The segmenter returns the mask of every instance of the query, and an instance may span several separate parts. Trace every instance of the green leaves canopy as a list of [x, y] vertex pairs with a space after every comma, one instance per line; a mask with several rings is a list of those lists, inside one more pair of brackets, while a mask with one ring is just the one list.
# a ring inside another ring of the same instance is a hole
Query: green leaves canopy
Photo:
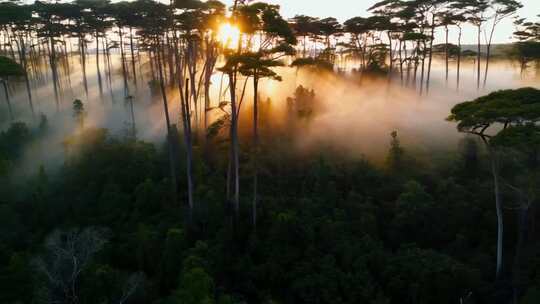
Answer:
[[523, 88], [514, 90], [500, 90], [474, 100], [462, 103], [457, 105], [452, 109], [452, 113], [447, 119], [450, 121], [458, 122], [458, 129], [465, 132], [470, 131], [475, 131], [479, 129], [486, 129], [493, 124], [498, 123], [507, 125], [516, 124], [523, 124], [529, 122], [535, 122], [540, 120], [540, 90], [533, 88]]
[[526, 124], [528, 125], [515, 126], [504, 130], [497, 134], [491, 141], [493, 145], [501, 147], [512, 147], [522, 151], [526, 151], [532, 148], [536, 149], [540, 148], [540, 126], [532, 124]]

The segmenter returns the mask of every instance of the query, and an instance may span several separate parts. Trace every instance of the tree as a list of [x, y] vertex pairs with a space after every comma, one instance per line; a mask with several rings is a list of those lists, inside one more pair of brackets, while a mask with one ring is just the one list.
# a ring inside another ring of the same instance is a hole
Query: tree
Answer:
[[303, 58], [307, 57], [307, 50], [308, 38], [317, 34], [317, 26], [318, 18], [308, 16], [304, 15], [297, 15], [290, 19], [291, 26], [296, 36], [302, 37], [302, 44], [303, 48], [302, 55]]
[[[284, 65], [283, 63], [272, 58], [266, 58], [264, 50], [257, 53], [249, 53], [241, 55], [240, 62], [241, 60], [240, 71], [244, 76], [253, 77], [253, 156], [253, 164], [254, 168], [253, 181], [253, 193], [252, 216], [252, 222], [254, 227], [256, 228], [257, 220], [258, 185], [258, 165], [259, 143], [259, 83], [260, 79], [265, 78], [281, 81], [281, 78], [270, 68]], [[270, 53], [274, 53], [271, 50]]]
[[145, 0], [140, 0], [138, 4], [142, 6], [138, 12], [144, 21], [141, 25], [142, 30], [139, 33], [146, 43], [156, 55], [157, 59], [159, 86], [163, 103], [163, 107], [165, 118], [167, 134], [167, 143], [169, 159], [169, 165], [171, 189], [171, 198], [174, 204], [178, 201], [178, 195], [176, 171], [176, 156], [174, 148], [175, 135], [176, 133], [175, 126], [172, 125], [170, 117], [169, 104], [166, 88], [165, 78], [163, 69], [164, 63], [164, 44], [162, 34], [171, 28], [171, 20], [168, 14], [168, 6], [157, 2], [145, 2]]
[[398, 172], [403, 169], [404, 159], [404, 150], [401, 145], [400, 141], [398, 137], [398, 132], [394, 130], [391, 134], [392, 139], [391, 139], [389, 155], [388, 154], [387, 163], [389, 168], [395, 172]]
[[540, 62], [540, 22], [529, 22], [524, 19], [519, 19], [514, 22], [517, 29], [514, 33], [514, 35], [519, 41], [515, 43], [510, 55], [517, 58], [520, 63], [522, 74], [530, 63], [535, 61]]
[[28, 51], [27, 43], [28, 37], [32, 30], [32, 7], [28, 5], [20, 5], [10, 2], [2, 2], [0, 5], [0, 24], [4, 26], [10, 26], [13, 34], [13, 39], [17, 46], [20, 64], [24, 72], [24, 76], [30, 109], [33, 118], [35, 118], [34, 105], [33, 106], [32, 93], [29, 75], [29, 67], [27, 55]]
[[[281, 57], [294, 54], [294, 49], [290, 44], [296, 44], [296, 39], [287, 23], [280, 15], [276, 7], [268, 5], [264, 7], [260, 6], [258, 25], [252, 24], [251, 27], [257, 28], [266, 36], [264, 41], [260, 43], [258, 52], [255, 53], [247, 52], [239, 57], [240, 65], [239, 72], [245, 76], [253, 78], [253, 156], [254, 162], [253, 190], [252, 221], [253, 225], [256, 229], [257, 220], [258, 184], [258, 164], [259, 142], [259, 81], [263, 78], [269, 78], [275, 80], [281, 81], [281, 78], [271, 69], [284, 64], [278, 60]], [[268, 47], [270, 41], [278, 45], [275, 47]]]
[[[494, 92], [471, 101], [465, 102], [457, 105], [453, 108], [448, 120], [453, 121], [458, 123], [458, 130], [461, 132], [479, 136], [485, 144], [488, 151], [491, 165], [491, 170], [494, 186], [494, 192], [498, 226], [497, 229], [497, 254], [496, 277], [499, 278], [502, 272], [503, 260], [503, 207], [499, 171], [499, 163], [497, 149], [493, 144], [492, 139], [500, 132], [514, 126], [535, 122], [540, 119], [540, 90], [532, 88], [524, 88], [515, 90], [503, 90]], [[496, 132], [495, 134], [488, 134], [489, 131]]]
[[475, 26], [477, 30], [477, 52], [476, 57], [477, 88], [480, 89], [481, 69], [481, 60], [482, 54], [481, 49], [482, 27], [486, 19], [485, 14], [489, 7], [489, 0], [464, 0], [462, 1], [458, 1], [453, 3], [453, 8], [461, 11], [463, 15], [467, 17], [468, 22]]
[[461, 70], [461, 65], [463, 54], [462, 48], [463, 24], [467, 22], [467, 16], [465, 15], [463, 10], [464, 8], [459, 1], [457, 2], [451, 2], [449, 6], [449, 14], [450, 20], [448, 20], [450, 24], [452, 24], [458, 28], [458, 39], [457, 50], [456, 85], [459, 91], [460, 84]]
[[513, 193], [515, 198], [515, 203], [512, 204], [511, 209], [517, 210], [518, 234], [512, 272], [513, 274], [512, 279], [514, 287], [514, 298], [518, 298], [525, 287], [526, 281], [526, 275], [522, 270], [528, 268], [528, 265], [523, 265], [525, 253], [525, 249], [531, 248], [530, 210], [532, 210], [537, 200], [539, 193], [537, 185], [540, 180], [540, 127], [532, 123], [528, 123], [509, 127], [498, 133], [491, 141], [492, 145], [498, 149], [510, 150], [513, 160], [517, 160], [517, 166], [516, 170], [510, 170], [511, 176], [500, 177], [503, 181], [503, 185]]
[[34, 12], [37, 14], [40, 25], [37, 31], [38, 38], [43, 38], [46, 40], [49, 52], [49, 65], [50, 65], [53, 82], [53, 86], [57, 110], [57, 111], [61, 110], [59, 105], [60, 99], [59, 75], [57, 66], [58, 58], [56, 47], [59, 42], [59, 38], [63, 35], [68, 32], [69, 28], [63, 22], [65, 19], [66, 11], [70, 8], [71, 4], [55, 3], [47, 3], [40, 1], [36, 1], [33, 6]]
[[316, 22], [318, 35], [324, 36], [324, 43], [326, 48], [325, 52], [327, 55], [326, 59], [331, 61], [331, 52], [333, 48], [330, 37], [341, 34], [343, 29], [341, 25], [337, 20], [337, 19], [332, 17], [328, 17], [320, 20]]
[[45, 254], [36, 258], [34, 262], [36, 269], [43, 278], [44, 287], [39, 291], [41, 299], [50, 303], [63, 303], [76, 304], [80, 302], [80, 287], [79, 285], [83, 271], [87, 268], [94, 257], [104, 246], [107, 242], [107, 238], [104, 231], [94, 228], [89, 228], [82, 230], [73, 230], [65, 232], [55, 231], [48, 236], [45, 241]]
[[78, 99], [73, 102], [73, 115], [81, 131], [84, 129], [84, 121], [87, 114], [85, 110], [83, 102]]
[[96, 69], [98, 80], [98, 84], [100, 96], [103, 100], [103, 88], [100, 67], [100, 38], [105, 36], [108, 29], [112, 26], [111, 22], [107, 20], [109, 16], [109, 0], [76, 0], [75, 4], [79, 7], [77, 8], [82, 11], [82, 16], [85, 23], [88, 26], [89, 32], [95, 39], [95, 44], [96, 48], [95, 53]]
[[24, 76], [26, 73], [22, 67], [12, 59], [0, 55], [0, 82], [2, 83], [8, 108], [11, 121], [14, 119], [14, 115], [11, 103], [10, 98], [8, 87], [8, 81], [10, 77]]
[[489, 4], [489, 8], [492, 13], [491, 19], [492, 21], [492, 25], [487, 42], [486, 60], [485, 67], [483, 86], [485, 87], [487, 82], [491, 52], [492, 42], [495, 30], [498, 24], [505, 19], [515, 14], [517, 10], [523, 7], [523, 6], [519, 1], [515, 0], [491, 0]]

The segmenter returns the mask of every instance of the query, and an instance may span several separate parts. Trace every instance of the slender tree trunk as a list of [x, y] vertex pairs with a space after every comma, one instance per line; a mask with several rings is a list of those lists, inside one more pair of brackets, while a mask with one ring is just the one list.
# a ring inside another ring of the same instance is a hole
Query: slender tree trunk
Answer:
[[252, 222], [255, 232], [257, 228], [257, 218], [258, 196], [258, 165], [259, 143], [259, 132], [258, 128], [259, 116], [259, 112], [258, 101], [259, 103], [258, 90], [259, 79], [257, 73], [255, 71], [253, 80], [254, 90], [254, 97], [253, 120], [253, 150], [254, 148], [253, 157], [254, 172], [253, 179], [253, 192], [252, 215]]
[[175, 72], [173, 55], [173, 51], [171, 45], [169, 35], [167, 31], [165, 34], [165, 35], [167, 47], [167, 56], [169, 68], [169, 76], [170, 82], [172, 85], [174, 84]]
[[82, 65], [83, 81], [86, 96], [88, 99], [88, 87], [86, 71], [86, 43], [84, 39], [84, 37], [79, 37], [80, 48], [79, 46], [81, 61]]
[[485, 71], [483, 83], [483, 84], [484, 89], [487, 83], [488, 73], [490, 61], [491, 51], [491, 49], [495, 28], [497, 24], [498, 15], [496, 14], [494, 18], [493, 25], [491, 29], [490, 36], [487, 45], [486, 56]]
[[105, 45], [104, 46], [106, 59], [107, 67], [107, 76], [108, 80], [109, 92], [112, 104], [113, 103], [115, 103], [114, 95], [112, 87], [112, 83], [111, 64], [109, 46], [107, 37], [105, 35], [104, 40]]
[[457, 67], [457, 76], [456, 80], [457, 84], [456, 83], [457, 89], [458, 91], [460, 87], [460, 78], [461, 66], [462, 48], [461, 42], [462, 36], [462, 29], [460, 25], [459, 29], [458, 40], [458, 48]]
[[124, 98], [127, 98], [129, 95], [129, 89], [127, 71], [125, 59], [125, 54], [123, 44], [123, 35], [121, 27], [119, 27], [119, 37], [120, 43], [119, 41], [120, 46], [121, 60], [122, 71], [123, 75], [124, 87]]
[[100, 98], [102, 102], [104, 102], [103, 97], [103, 87], [101, 74], [100, 67], [100, 62], [99, 50], [100, 52], [99, 43], [99, 34], [100, 33], [96, 32], [96, 53], [95, 57], [96, 61], [96, 70], [98, 79], [98, 83]]
[[238, 220], [239, 212], [239, 192], [240, 188], [239, 181], [239, 169], [238, 124], [237, 95], [236, 97], [236, 78], [237, 72], [235, 67], [235, 70], [229, 73], [229, 78], [230, 82], [229, 86], [231, 103], [231, 124], [230, 128], [231, 148], [231, 181], [233, 184], [233, 200], [232, 200], [236, 217]]
[[497, 157], [496, 152], [493, 148], [489, 146], [488, 148], [490, 152], [491, 173], [492, 173], [494, 185], [494, 193], [496, 206], [497, 222], [497, 251], [496, 274], [496, 278], [499, 279], [502, 273], [503, 245], [503, 237], [504, 229], [503, 216], [502, 199], [500, 191], [500, 186], [497, 161]]
[[481, 69], [481, 24], [480, 24], [478, 25], [477, 26], [477, 71], [477, 89], [480, 89]]
[[449, 45], [448, 47], [449, 41], [449, 30], [448, 26], [445, 26], [445, 78], [446, 82], [448, 82], [449, 76]]
[[131, 61], [133, 77], [135, 86], [137, 86], [137, 78], [135, 62], [134, 47], [133, 32], [132, 27], [129, 28], [130, 32], [130, 50], [132, 59]]
[[29, 105], [31, 112], [33, 118], [35, 119], [35, 113], [33, 104], [31, 87], [29, 78], [28, 74], [29, 72], [28, 63], [26, 55], [26, 45], [23, 38], [21, 36], [20, 41], [20, 54], [22, 66], [24, 70], [24, 75], [27, 93], [28, 97]]
[[164, 81], [162, 64], [161, 55], [159, 49], [161, 47], [161, 43], [158, 42], [157, 47], [157, 59], [158, 71], [160, 87], [161, 92], [163, 101], [165, 118], [166, 119], [167, 135], [168, 148], [169, 160], [170, 176], [171, 180], [171, 192], [173, 203], [177, 203], [177, 183], [175, 165], [175, 157], [174, 153], [172, 132], [169, 114], [168, 103], [166, 91]]
[[435, 29], [435, 15], [433, 15], [432, 19], [431, 28], [430, 47], [429, 52], [429, 56], [427, 72], [426, 89], [426, 93], [429, 93], [430, 83], [431, 77], [431, 73], [433, 54], [433, 45]]
[[[420, 95], [422, 95], [423, 94], [425, 74], [425, 68], [426, 50], [426, 44], [424, 40], [422, 43], [423, 44], [423, 48], [421, 56], [422, 56], [421, 65], [421, 72], [420, 91]], [[416, 69], [415, 71], [415, 86], [416, 84]], [[418, 53], [417, 56], [420, 56], [420, 53]], [[415, 64], [418, 65], [418, 63]]]
[[[185, 91], [182, 111], [184, 124], [184, 137], [186, 148], [186, 162], [187, 160], [186, 169], [188, 192], [188, 205], [190, 210], [189, 215], [190, 223], [193, 218], [194, 204], [193, 193], [194, 189], [193, 174], [193, 151], [191, 123], [191, 118], [189, 105], [189, 98], [190, 94], [189, 89], [189, 85], [185, 85]], [[189, 83], [189, 79], [186, 79], [186, 84]]]
[[403, 71], [403, 64], [402, 47], [403, 43], [401, 39], [400, 38], [399, 45], [399, 51], [400, 69], [400, 73], [401, 85], [403, 85], [404, 78]]
[[391, 79], [391, 77], [393, 70], [393, 55], [392, 42], [392, 38], [390, 30], [389, 32], [388, 30], [387, 34], [389, 41], [389, 61], [389, 79]]
[[12, 108], [11, 102], [7, 85], [7, 80], [0, 80], [1, 84], [2, 83], [6, 99], [6, 102], [8, 107], [9, 115], [11, 120], [14, 120], [14, 116]]
[[49, 56], [51, 69], [52, 71], [53, 85], [55, 97], [57, 111], [59, 111], [59, 102], [58, 81], [58, 77], [56, 63], [56, 52], [54, 42], [54, 37], [50, 36], [52, 37], [49, 37], [50, 45], [50, 52]]

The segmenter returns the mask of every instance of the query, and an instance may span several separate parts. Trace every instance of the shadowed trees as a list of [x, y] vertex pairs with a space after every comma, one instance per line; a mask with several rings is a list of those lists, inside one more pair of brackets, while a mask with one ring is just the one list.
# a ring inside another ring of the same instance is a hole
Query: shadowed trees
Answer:
[[[26, 88], [30, 110], [33, 118], [35, 118], [35, 114], [29, 74], [30, 70], [30, 66], [28, 60], [28, 56], [29, 50], [28, 46], [29, 42], [29, 37], [33, 31], [32, 6], [28, 5], [20, 5], [10, 2], [2, 2], [0, 5], [0, 27], [4, 27], [5, 34], [9, 36], [7, 29], [9, 28], [12, 34], [11, 40], [17, 45], [19, 63], [24, 71], [24, 76]], [[17, 60], [14, 57], [13, 60]]]
[[[57, 44], [60, 43], [60, 37], [69, 32], [69, 28], [63, 22], [67, 13], [70, 12], [71, 4], [53, 3], [47, 3], [39, 1], [36, 1], [33, 6], [34, 11], [37, 15], [39, 26], [37, 30], [37, 34], [38, 38], [43, 38], [47, 44], [49, 60], [53, 82], [53, 87], [57, 110], [58, 112], [60, 109], [60, 88], [58, 68], [57, 63], [58, 63]], [[82, 39], [82, 28], [78, 35]], [[84, 42], [79, 41], [82, 43], [81, 47], [84, 47]], [[82, 53], [84, 56], [84, 48]]]
[[258, 89], [260, 79], [265, 78], [280, 79], [272, 68], [283, 64], [277, 60], [281, 57], [294, 54], [293, 46], [297, 41], [293, 32], [286, 21], [280, 15], [278, 6], [261, 3], [255, 3], [251, 5], [245, 5], [238, 8], [237, 18], [243, 33], [252, 37], [259, 34], [260, 40], [254, 47], [255, 51], [250, 51], [248, 47], [242, 49], [242, 41], [239, 41], [238, 49], [229, 53], [225, 65], [220, 69], [229, 76], [229, 88], [231, 95], [231, 165], [230, 175], [234, 185], [233, 203], [236, 216], [239, 216], [239, 190], [238, 157], [238, 118], [240, 114], [240, 107], [244, 97], [244, 92], [236, 106], [236, 88], [239, 73], [247, 77], [253, 77], [254, 103], [253, 111], [254, 163], [252, 218], [253, 224], [256, 228], [256, 215], [258, 195], [257, 186], [258, 182], [257, 163], [257, 156], [259, 143], [258, 122], [258, 106], [259, 94]]
[[515, 44], [511, 53], [520, 63], [522, 73], [524, 72], [530, 62], [540, 62], [540, 22], [535, 22], [527, 21], [524, 19], [519, 19], [515, 21], [517, 29], [514, 33], [514, 35], [519, 41]]
[[176, 156], [174, 147], [175, 135], [175, 128], [171, 121], [168, 95], [166, 88], [166, 83], [164, 73], [164, 38], [162, 34], [170, 29], [172, 25], [169, 17], [167, 5], [150, 1], [140, 0], [138, 13], [141, 17], [141, 29], [139, 33], [144, 42], [156, 56], [157, 61], [159, 85], [162, 99], [167, 133], [167, 143], [169, 160], [169, 164], [171, 191], [171, 197], [173, 204], [178, 202], [176, 169]]
[[24, 76], [26, 73], [22, 67], [12, 59], [0, 55], [0, 81], [2, 85], [6, 101], [8, 108], [10, 119], [12, 120], [15, 118], [11, 103], [10, 96], [8, 88], [8, 82], [10, 77], [17, 77]]
[[309, 38], [312, 37], [318, 33], [317, 26], [318, 18], [308, 16], [304, 15], [297, 15], [289, 20], [292, 28], [296, 36], [302, 38], [302, 56], [303, 58], [307, 57], [307, 46], [309, 42]]
[[502, 273], [503, 261], [503, 205], [501, 193], [501, 187], [499, 167], [500, 161], [500, 156], [495, 146], [493, 145], [492, 140], [499, 132], [503, 132], [509, 128], [530, 123], [534, 123], [540, 119], [540, 90], [532, 88], [522, 88], [524, 89], [498, 91], [471, 101], [456, 105], [452, 110], [452, 114], [447, 120], [458, 122], [458, 131], [478, 136], [484, 142], [489, 154], [494, 188], [495, 204], [497, 216], [497, 256], [496, 275], [499, 279]]
[[515, 300], [522, 296], [525, 289], [529, 281], [526, 270], [530, 267], [527, 261], [527, 255], [531, 254], [531, 250], [534, 246], [534, 212], [537, 202], [539, 193], [538, 184], [540, 180], [540, 127], [531, 122], [508, 127], [492, 138], [491, 142], [493, 146], [509, 154], [514, 162], [515, 170], [507, 170], [505, 176], [501, 176], [502, 183], [504, 188], [509, 190], [512, 194], [513, 201], [506, 207], [517, 212], [517, 238], [512, 266], [512, 281], [514, 297]]

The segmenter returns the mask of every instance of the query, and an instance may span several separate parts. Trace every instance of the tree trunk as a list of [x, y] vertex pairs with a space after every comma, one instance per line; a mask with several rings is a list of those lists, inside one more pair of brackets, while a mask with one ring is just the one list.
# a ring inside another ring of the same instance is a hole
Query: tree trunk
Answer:
[[399, 51], [400, 69], [400, 73], [401, 85], [403, 85], [403, 79], [404, 81], [403, 72], [403, 61], [402, 48], [403, 42], [400, 38], [399, 47]]
[[50, 64], [52, 72], [53, 84], [54, 91], [57, 110], [58, 112], [59, 110], [59, 102], [58, 81], [58, 77], [56, 65], [56, 52], [54, 43], [54, 39], [51, 35], [51, 37], [49, 37], [50, 45], [50, 52], [49, 56]]
[[175, 61], [176, 61], [178, 89], [180, 97], [180, 105], [185, 147], [186, 147], [186, 169], [189, 215], [189, 221], [192, 222], [194, 205], [193, 198], [194, 187], [193, 170], [193, 151], [191, 123], [191, 113], [189, 101], [190, 97], [189, 86], [190, 80], [186, 79], [184, 83], [185, 85], [185, 93], [183, 89], [183, 77], [181, 61], [178, 52], [174, 51]]
[[96, 58], [96, 69], [98, 80], [98, 84], [100, 97], [102, 102], [104, 101], [103, 98], [103, 89], [101, 73], [100, 68], [100, 64], [99, 59], [100, 61], [99, 50], [99, 34], [100, 33], [96, 32]]
[[86, 47], [86, 42], [84, 41], [84, 37], [79, 37], [79, 43], [80, 47], [79, 48], [81, 60], [83, 77], [83, 83], [85, 91], [86, 96], [88, 99], [88, 86], [86, 72], [86, 53], [85, 49]]
[[449, 31], [448, 26], [445, 26], [445, 78], [446, 82], [448, 82], [449, 74], [449, 46], [448, 48], [449, 40]]
[[167, 136], [170, 174], [171, 182], [171, 193], [174, 205], [177, 201], [177, 183], [175, 167], [175, 159], [171, 126], [169, 114], [168, 103], [163, 74], [162, 62], [160, 50], [161, 45], [158, 41], [157, 48], [157, 61], [160, 87], [164, 108], [165, 120], [166, 118]]
[[391, 77], [393, 70], [393, 57], [392, 40], [391, 33], [389, 30], [387, 34], [389, 41], [389, 75], [389, 79], [391, 79]]
[[137, 85], [137, 78], [135, 62], [134, 47], [133, 36], [133, 32], [132, 27], [129, 28], [130, 32], [130, 50], [132, 59], [131, 61], [134, 83], [136, 87]]
[[0, 80], [1, 81], [3, 86], [7, 104], [10, 117], [11, 120], [14, 120], [14, 115], [12, 109], [9, 93], [7, 85], [7, 80]]
[[231, 148], [231, 181], [234, 186], [233, 197], [232, 201], [234, 206], [234, 210], [237, 220], [239, 216], [239, 191], [240, 187], [239, 182], [239, 169], [238, 124], [238, 117], [236, 89], [236, 78], [237, 72], [235, 67], [235, 70], [229, 73], [229, 78], [230, 82], [229, 86], [231, 103], [231, 125], [230, 130]]
[[259, 118], [258, 97], [258, 83], [259, 81], [258, 76], [255, 72], [254, 79], [254, 97], [253, 120], [253, 164], [254, 168], [253, 183], [253, 192], [252, 215], [252, 222], [255, 232], [257, 228], [257, 216], [258, 194], [258, 164], [259, 142], [259, 137], [258, 122]]
[[491, 53], [491, 49], [494, 32], [497, 24], [498, 15], [496, 14], [494, 18], [493, 25], [491, 29], [490, 36], [487, 44], [486, 57], [485, 71], [483, 83], [483, 84], [484, 89], [487, 83], [488, 74], [490, 59]]
[[460, 86], [460, 81], [461, 63], [462, 47], [461, 43], [462, 35], [462, 29], [463, 28], [459, 27], [458, 42], [458, 48], [457, 67], [457, 75], [456, 82], [457, 90], [459, 90]]
[[429, 93], [430, 82], [431, 78], [431, 73], [433, 54], [433, 45], [435, 29], [435, 16], [434, 14], [432, 18], [431, 29], [431, 34], [429, 56], [428, 67], [426, 85], [426, 93]]
[[[193, 195], [193, 157], [191, 121], [191, 118], [189, 106], [189, 98], [190, 94], [189, 89], [189, 85], [185, 85], [185, 92], [184, 99], [182, 102], [182, 111], [184, 126], [184, 137], [186, 148], [186, 162], [187, 160], [186, 169], [188, 192], [189, 219], [191, 223], [193, 219], [193, 212], [194, 208]], [[189, 83], [189, 79], [186, 79], [186, 84]], [[181, 85], [180, 88], [181, 91]]]
[[111, 64], [109, 46], [107, 37], [105, 35], [104, 40], [105, 45], [104, 46], [106, 59], [107, 67], [107, 76], [108, 80], [109, 92], [111, 99], [111, 103], [115, 103], [114, 95], [112, 87], [112, 83]]
[[123, 35], [121, 27], [119, 27], [119, 39], [121, 58], [122, 71], [123, 75], [124, 87], [124, 98], [127, 98], [129, 95], [129, 91], [127, 71], [125, 60], [125, 54], [123, 46]]
[[494, 193], [496, 206], [497, 222], [497, 251], [496, 274], [496, 278], [499, 279], [502, 273], [503, 245], [503, 237], [504, 229], [503, 216], [502, 199], [500, 191], [500, 187], [498, 171], [497, 158], [496, 151], [494, 151], [492, 147], [488, 147], [490, 155], [491, 168], [491, 172], [493, 177], [494, 187]]
[[31, 111], [32, 116], [35, 120], [35, 113], [33, 104], [31, 87], [29, 78], [28, 73], [28, 63], [26, 55], [26, 45], [23, 38], [21, 36], [20, 41], [20, 54], [22, 66], [24, 70], [24, 75], [27, 93], [29, 102], [29, 106]]
[[480, 24], [478, 25], [477, 26], [477, 32], [478, 30], [477, 37], [477, 82], [477, 89], [481, 88], [480, 87], [481, 69], [481, 24]]

